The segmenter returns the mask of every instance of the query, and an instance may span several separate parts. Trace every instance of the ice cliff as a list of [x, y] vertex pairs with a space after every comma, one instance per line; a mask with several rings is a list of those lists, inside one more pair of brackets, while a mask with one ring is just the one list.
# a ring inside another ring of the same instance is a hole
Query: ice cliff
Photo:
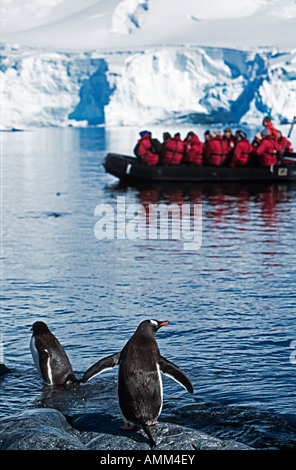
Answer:
[[3, 47], [0, 59], [1, 129], [22, 129], [34, 126], [107, 125], [144, 126], [177, 119], [186, 122], [213, 123], [218, 122], [253, 123], [267, 113], [277, 122], [287, 122], [294, 116], [296, 108], [296, 50], [285, 53], [267, 50], [245, 51], [225, 48], [182, 46], [151, 48], [145, 51], [94, 53], [59, 53], [13, 50]]

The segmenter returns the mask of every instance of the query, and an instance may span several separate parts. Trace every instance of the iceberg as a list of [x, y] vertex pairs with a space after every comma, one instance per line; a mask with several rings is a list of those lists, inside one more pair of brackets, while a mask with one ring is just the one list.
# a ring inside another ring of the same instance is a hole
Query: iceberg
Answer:
[[47, 53], [34, 51], [28, 54], [14, 53], [2, 55], [0, 62], [1, 104], [1, 129], [20, 129], [41, 126], [83, 126], [87, 125], [126, 126], [143, 126], [174, 121], [197, 123], [256, 123], [267, 113], [278, 123], [287, 123], [293, 118], [296, 108], [296, 50], [288, 53], [279, 53], [275, 51], [242, 51], [232, 49], [180, 46], [176, 47], [165, 47], [138, 52], [92, 53]]

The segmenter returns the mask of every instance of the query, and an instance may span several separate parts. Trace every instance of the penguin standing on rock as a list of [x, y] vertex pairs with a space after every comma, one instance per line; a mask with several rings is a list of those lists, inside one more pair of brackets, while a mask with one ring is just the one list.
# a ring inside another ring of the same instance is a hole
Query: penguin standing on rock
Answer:
[[30, 347], [33, 359], [40, 376], [47, 385], [69, 385], [80, 382], [74, 375], [69, 359], [66, 353], [58, 340], [51, 332], [45, 323], [37, 320], [33, 325], [31, 329], [33, 332], [30, 344]]
[[157, 419], [161, 411], [163, 402], [162, 385], [162, 381], [160, 371], [174, 379], [187, 389], [191, 393], [193, 393], [193, 387], [191, 382], [187, 376], [179, 367], [160, 355], [155, 336], [160, 327], [169, 324], [169, 321], [144, 320], [140, 325], [121, 351], [113, 355], [103, 358], [87, 370], [82, 379], [83, 383], [104, 371], [119, 365], [118, 386], [118, 390], [119, 404], [125, 424], [121, 429], [131, 429], [137, 424], [141, 425], [149, 440], [150, 448], [157, 446], [151, 434], [150, 425], [157, 424]]

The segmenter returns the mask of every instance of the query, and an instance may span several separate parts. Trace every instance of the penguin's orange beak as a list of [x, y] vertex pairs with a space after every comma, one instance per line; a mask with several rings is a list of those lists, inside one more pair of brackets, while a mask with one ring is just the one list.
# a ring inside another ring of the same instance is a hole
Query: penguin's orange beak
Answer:
[[169, 324], [169, 321], [162, 321], [164, 322], [159, 322], [158, 326], [160, 326], [158, 327], [164, 326]]

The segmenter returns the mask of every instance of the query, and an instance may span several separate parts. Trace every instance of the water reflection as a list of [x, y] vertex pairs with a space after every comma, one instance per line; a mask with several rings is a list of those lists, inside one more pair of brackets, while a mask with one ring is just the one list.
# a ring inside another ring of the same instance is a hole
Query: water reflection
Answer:
[[[136, 199], [148, 210], [149, 204], [155, 204], [164, 203], [168, 205], [175, 204], [181, 206], [190, 202], [194, 204], [203, 204], [204, 215], [212, 224], [213, 228], [220, 228], [226, 225], [234, 217], [236, 229], [243, 232], [247, 230], [250, 223], [254, 226], [258, 224], [265, 232], [274, 233], [278, 231], [283, 223], [291, 216], [291, 200], [295, 195], [296, 185], [292, 184], [285, 185], [265, 184], [261, 182], [260, 186], [252, 184], [232, 184], [228, 183], [222, 184], [178, 184], [172, 183], [147, 185], [136, 188]], [[112, 187], [114, 191], [118, 190], [118, 194], [123, 194], [130, 189], [120, 182]]]

